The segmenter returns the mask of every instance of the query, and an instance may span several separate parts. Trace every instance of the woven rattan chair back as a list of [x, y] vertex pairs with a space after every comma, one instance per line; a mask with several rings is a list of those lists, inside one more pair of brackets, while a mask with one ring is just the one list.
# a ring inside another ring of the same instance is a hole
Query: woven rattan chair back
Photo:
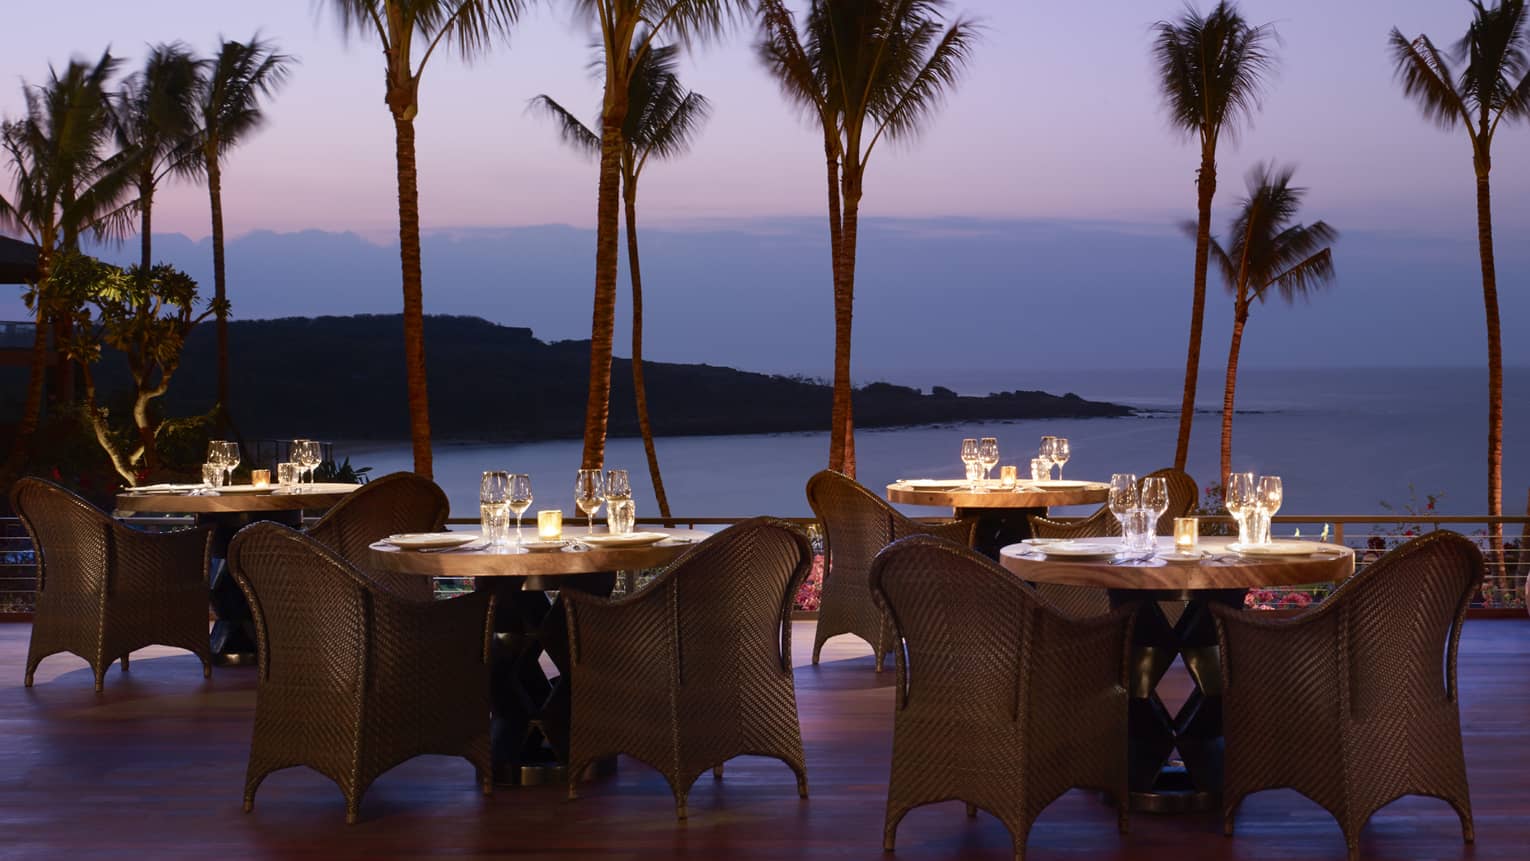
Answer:
[[988, 809], [1010, 829], [1018, 860], [1033, 821], [1048, 804], [1072, 787], [1104, 791], [1117, 802], [1121, 829], [1126, 824], [1126, 653], [1133, 607], [1124, 607], [1104, 617], [1075, 621], [1057, 612], [1027, 584], [973, 551], [934, 537], [918, 536], [899, 540], [881, 552], [870, 572], [871, 586], [905, 648], [898, 650], [893, 758], [883, 848], [892, 849], [898, 823], [913, 807], [948, 800], [964, 800], [970, 813]]
[[331, 548], [353, 566], [368, 570], [373, 580], [402, 595], [417, 599], [431, 597], [431, 578], [399, 575], [373, 569], [369, 562], [370, 545], [392, 534], [441, 531], [449, 515], [449, 502], [443, 490], [431, 480], [413, 473], [399, 472], [376, 479], [352, 492], [308, 529], [308, 534]]
[[209, 534], [205, 527], [153, 534], [128, 528], [73, 492], [40, 478], [21, 478], [11, 488], [11, 504], [32, 540], [37, 572], [36, 608], [24, 682], [30, 687], [37, 664], [48, 655], [69, 651], [91, 663], [97, 691], [103, 688], [105, 669], [118, 658], [126, 671], [130, 652], [154, 643], [192, 650], [202, 661], [204, 678], [210, 674], [207, 583]]
[[1248, 793], [1290, 786], [1333, 813], [1343, 830], [1352, 860], [1359, 857], [1359, 833], [1374, 812], [1399, 797], [1412, 794], [1443, 798], [1456, 810], [1468, 843], [1474, 837], [1457, 698], [1457, 651], [1464, 617], [1484, 575], [1482, 555], [1474, 543], [1461, 535], [1441, 530], [1404, 543], [1344, 582], [1323, 603], [1287, 620], [1264, 620], [1232, 608], [1216, 607], [1224, 665], [1227, 762], [1223, 803], [1225, 828], [1231, 833], [1235, 811]]
[[876, 671], [882, 671], [885, 655], [895, 646], [884, 614], [872, 598], [868, 577], [873, 558], [891, 542], [903, 537], [918, 534], [935, 534], [970, 546], [975, 522], [954, 521], [938, 524], [919, 523], [902, 515], [870, 490], [841, 473], [825, 470], [814, 475], [806, 486], [807, 499], [821, 525], [824, 539], [824, 569], [821, 600], [812, 660], [818, 664], [823, 643], [833, 636], [850, 633], [866, 641], [874, 649]]
[[633, 595], [613, 602], [576, 592], [564, 592], [572, 655], [571, 690], [570, 797], [575, 797], [580, 772], [591, 762], [626, 753], [661, 772], [673, 790], [678, 818], [687, 817], [686, 798], [693, 782], [709, 768], [720, 778], [724, 761], [742, 754], [777, 757], [797, 773], [799, 793], [806, 797], [806, 770], [795, 698], [790, 649], [791, 613], [795, 593], [811, 567], [811, 547], [801, 531], [781, 521], [754, 517], [705, 540]]

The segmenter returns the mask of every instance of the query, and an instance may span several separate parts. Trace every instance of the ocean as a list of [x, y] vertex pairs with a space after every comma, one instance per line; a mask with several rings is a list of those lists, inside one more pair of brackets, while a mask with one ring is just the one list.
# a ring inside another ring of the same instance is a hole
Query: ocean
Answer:
[[[1247, 370], [1240, 376], [1233, 442], [1234, 468], [1284, 477], [1285, 512], [1311, 514], [1381, 514], [1386, 503], [1400, 510], [1435, 494], [1441, 514], [1483, 514], [1486, 510], [1486, 372], [1476, 368]], [[959, 441], [966, 436], [996, 436], [1004, 463], [1028, 464], [1042, 435], [1068, 436], [1073, 453], [1064, 477], [1103, 480], [1118, 471], [1145, 473], [1172, 463], [1183, 372], [1169, 369], [1026, 371], [1019, 379], [1011, 373], [881, 369], [865, 377], [925, 388], [941, 384], [967, 395], [1025, 387], [1126, 404], [1145, 411], [1131, 418], [1030, 420], [861, 430], [857, 432], [858, 479], [877, 490], [898, 478], [959, 476]], [[810, 515], [803, 490], [808, 477], [827, 463], [827, 433], [801, 433], [658, 438], [657, 446], [666, 489], [674, 514], [691, 516]], [[536, 500], [532, 507], [573, 510], [573, 484], [582, 449], [579, 439], [517, 444], [436, 444], [434, 477], [448, 491], [454, 516], [476, 516], [478, 478], [483, 469], [501, 469], [531, 474]], [[1524, 514], [1530, 483], [1530, 367], [1505, 370], [1504, 512]], [[1209, 373], [1201, 381], [1188, 470], [1202, 486], [1216, 482], [1222, 379]], [[640, 517], [658, 514], [641, 444], [635, 437], [608, 440], [606, 463], [630, 470]], [[412, 467], [409, 443], [339, 442], [335, 451], [376, 476]]]

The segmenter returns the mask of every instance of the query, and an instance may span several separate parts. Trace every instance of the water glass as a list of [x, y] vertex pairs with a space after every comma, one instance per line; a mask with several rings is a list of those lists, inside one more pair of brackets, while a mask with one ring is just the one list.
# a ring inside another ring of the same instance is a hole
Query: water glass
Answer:
[[1139, 554], [1151, 552], [1156, 549], [1156, 529], [1159, 516], [1153, 509], [1140, 506], [1136, 506], [1127, 510], [1122, 518], [1123, 535], [1128, 552]]
[[300, 472], [300, 466], [293, 462], [282, 462], [277, 464], [278, 487], [290, 490], [297, 485]]
[[1050, 479], [1051, 462], [1047, 458], [1038, 456], [1031, 459], [1030, 464], [1031, 477], [1033, 481], [1045, 481]]
[[977, 438], [963, 438], [961, 445], [961, 459], [966, 469], [966, 474], [972, 490], [977, 490], [977, 476], [981, 474], [980, 470], [975, 470], [974, 467], [981, 467], [981, 458], [979, 444]]
[[492, 547], [499, 547], [506, 543], [508, 536], [509, 514], [509, 473], [501, 471], [485, 471], [482, 475], [480, 491], [480, 505], [481, 527], [483, 539]]
[[605, 500], [607, 504], [607, 521], [609, 534], [617, 535], [628, 534], [632, 532], [635, 520], [635, 503], [633, 499], [628, 471], [624, 469], [612, 469], [607, 472], [605, 483]]
[[199, 495], [212, 495], [216, 493], [216, 489], [223, 486], [224, 468], [221, 462], [209, 462], [202, 465], [201, 472], [203, 489], [199, 491]]

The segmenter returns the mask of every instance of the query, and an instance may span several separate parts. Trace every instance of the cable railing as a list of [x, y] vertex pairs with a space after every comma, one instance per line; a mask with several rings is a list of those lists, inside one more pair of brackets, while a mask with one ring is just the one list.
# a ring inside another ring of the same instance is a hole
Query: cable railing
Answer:
[[[1454, 530], [1476, 541], [1487, 559], [1487, 576], [1473, 607], [1479, 612], [1525, 608], [1523, 585], [1530, 574], [1530, 516], [1426, 515], [1280, 514], [1273, 518], [1272, 534], [1276, 537], [1326, 537], [1330, 541], [1355, 550], [1357, 568], [1363, 568], [1396, 546], [1420, 534], [1441, 529]], [[16, 517], [0, 518], [0, 614], [30, 614], [35, 596], [35, 569], [31, 543]], [[1248, 606], [1263, 609], [1280, 609], [1303, 606], [1322, 599], [1333, 584], [1313, 584], [1300, 587], [1251, 591]], [[748, 518], [744, 516], [678, 516], [668, 518], [644, 517], [637, 520], [639, 525], [721, 529]], [[122, 518], [137, 528], [156, 530], [191, 525], [193, 519], [183, 516]], [[1232, 518], [1224, 515], [1201, 515], [1202, 531], [1206, 535], [1231, 534], [1234, 529]], [[1503, 526], [1504, 544], [1501, 556], [1492, 550], [1489, 529], [1495, 523]], [[815, 518], [798, 516], [779, 518], [806, 528], [816, 529]], [[477, 526], [478, 518], [449, 518], [451, 526]]]

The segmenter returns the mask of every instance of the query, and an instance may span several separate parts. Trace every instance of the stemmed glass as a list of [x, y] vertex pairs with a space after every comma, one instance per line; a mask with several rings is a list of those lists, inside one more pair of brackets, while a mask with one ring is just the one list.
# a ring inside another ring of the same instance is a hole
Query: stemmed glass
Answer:
[[532, 487], [530, 476], [526, 474], [510, 474], [508, 480], [508, 502], [509, 510], [516, 516], [516, 545], [520, 546], [523, 542], [522, 535], [522, 517], [529, 508], [533, 501]]
[[576, 476], [575, 497], [576, 505], [580, 511], [586, 515], [588, 532], [593, 535], [593, 516], [599, 509], [604, 500], [602, 473], [601, 469], [580, 469]]
[[1107, 503], [1110, 510], [1120, 524], [1124, 536], [1126, 532], [1126, 518], [1132, 509], [1137, 507], [1139, 498], [1137, 477], [1133, 474], [1116, 473], [1111, 476]]
[[1224, 489], [1224, 503], [1227, 510], [1236, 520], [1239, 531], [1239, 543], [1245, 545], [1252, 543], [1252, 536], [1247, 516], [1254, 511], [1254, 493], [1255, 485], [1253, 472], [1229, 473]]
[[224, 452], [220, 441], [210, 441], [207, 455], [202, 472], [203, 482], [203, 488], [195, 491], [193, 495], [216, 495], [216, 489], [221, 486], [225, 468], [224, 460]]
[[970, 489], [977, 490], [977, 473], [981, 460], [979, 441], [975, 438], [963, 438], [961, 446], [961, 458], [966, 470], [966, 476], [970, 484]]
[[508, 473], [503, 471], [484, 471], [481, 478], [480, 497], [481, 529], [484, 538], [490, 547], [498, 547], [504, 543], [504, 536], [508, 526], [508, 506], [510, 477]]
[[1254, 508], [1256, 520], [1254, 542], [1258, 544], [1269, 543], [1271, 532], [1270, 525], [1272, 516], [1280, 509], [1283, 499], [1283, 486], [1281, 478], [1277, 476], [1259, 476], [1254, 495]]
[[[224, 441], [219, 441], [210, 444], [210, 462], [220, 463], [225, 472], [224, 485], [230, 485], [232, 481], [232, 472], [241, 463], [241, 455], [238, 442]], [[211, 447], [216, 447], [219, 452], [215, 461], [211, 455]]]
[[[322, 461], [322, 450], [320, 445], [316, 440], [299, 439], [292, 442], [290, 458], [299, 465], [300, 471], [306, 471], [309, 475], [309, 482], [311, 486], [315, 480], [314, 471]], [[301, 473], [299, 486], [294, 492], [301, 492]]]
[[1162, 476], [1150, 476], [1143, 479], [1140, 494], [1140, 506], [1152, 512], [1153, 527], [1149, 531], [1156, 534], [1158, 521], [1167, 511], [1169, 504], [1169, 496], [1166, 478]]
[[1058, 468], [1057, 476], [1058, 480], [1062, 480], [1062, 473], [1063, 467], [1070, 458], [1070, 448], [1068, 439], [1061, 437], [1053, 437], [1050, 451], [1045, 454]]
[[1000, 459], [997, 439], [993, 437], [985, 437], [980, 440], [979, 447], [979, 462], [983, 469], [983, 479], [986, 484], [992, 469]]

